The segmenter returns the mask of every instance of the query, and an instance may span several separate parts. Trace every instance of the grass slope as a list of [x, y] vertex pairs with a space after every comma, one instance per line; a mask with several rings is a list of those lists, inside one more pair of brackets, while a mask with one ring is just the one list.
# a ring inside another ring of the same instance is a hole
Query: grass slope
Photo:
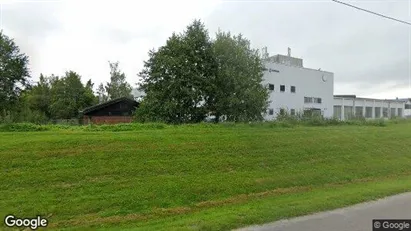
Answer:
[[343, 206], [388, 195], [411, 190], [411, 122], [381, 126], [353, 126], [297, 127], [289, 128], [262, 126], [210, 126], [157, 127], [153, 129], [115, 132], [107, 131], [88, 131], [84, 129], [65, 129], [36, 132], [0, 132], [0, 164], [2, 170], [0, 174], [0, 217], [11, 213], [21, 217], [40, 215], [49, 217], [49, 228], [90, 229], [175, 230], [225, 230]]

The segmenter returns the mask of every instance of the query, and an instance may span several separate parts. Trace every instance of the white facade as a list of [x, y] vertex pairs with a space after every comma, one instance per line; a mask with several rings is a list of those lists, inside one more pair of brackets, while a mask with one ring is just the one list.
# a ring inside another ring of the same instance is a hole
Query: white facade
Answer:
[[350, 96], [334, 96], [334, 117], [338, 119], [345, 120], [357, 117], [363, 117], [369, 119], [389, 118], [400, 117], [405, 117], [405, 102], [401, 100], [385, 100], [379, 99], [359, 98], [354, 95]]
[[315, 110], [320, 113], [325, 117], [330, 118], [333, 116], [333, 106], [334, 102], [333, 95], [334, 77], [333, 73], [324, 71], [311, 69], [303, 67], [301, 59], [294, 58], [290, 56], [290, 49], [289, 56], [277, 55], [270, 58], [265, 57], [265, 67], [263, 84], [267, 86], [270, 90], [268, 111], [264, 116], [266, 120], [274, 120], [281, 109], [287, 109], [289, 114], [302, 113], [306, 110]]
[[405, 104], [404, 117], [411, 118], [411, 98], [406, 98], [408, 99], [400, 99], [405, 102]]

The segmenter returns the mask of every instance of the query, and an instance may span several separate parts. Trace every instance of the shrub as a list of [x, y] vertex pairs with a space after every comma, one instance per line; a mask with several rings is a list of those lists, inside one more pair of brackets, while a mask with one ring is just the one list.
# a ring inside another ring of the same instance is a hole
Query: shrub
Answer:
[[111, 131], [115, 132], [120, 131], [134, 131], [138, 130], [155, 129], [162, 129], [166, 127], [166, 125], [162, 123], [123, 123], [119, 124], [115, 124], [111, 125], [107, 124], [99, 125], [88, 125], [81, 128], [86, 131]]
[[7, 123], [5, 124], [1, 124], [0, 127], [0, 131], [7, 132], [22, 132], [37, 131], [41, 131], [50, 130], [49, 127], [41, 125], [38, 125], [30, 123]]

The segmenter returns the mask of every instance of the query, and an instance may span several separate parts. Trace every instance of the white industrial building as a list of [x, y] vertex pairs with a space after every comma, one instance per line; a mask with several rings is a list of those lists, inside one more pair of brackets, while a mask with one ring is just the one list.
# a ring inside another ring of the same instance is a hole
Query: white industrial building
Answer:
[[298, 58], [291, 57], [291, 51], [289, 47], [287, 56], [278, 54], [269, 58], [266, 48], [263, 51], [263, 57], [265, 68], [263, 79], [263, 83], [267, 86], [270, 92], [268, 110], [265, 116], [265, 120], [270, 120], [275, 119], [278, 113], [282, 110], [287, 110], [289, 114], [303, 113], [308, 110], [316, 112], [326, 117], [332, 117], [334, 101], [333, 97], [334, 77], [333, 73], [325, 71], [312, 69], [303, 67], [303, 60]]
[[265, 67], [263, 83], [270, 89], [269, 104], [265, 119], [270, 120], [275, 119], [278, 113], [282, 110], [286, 110], [292, 115], [298, 112], [312, 111], [317, 112], [327, 118], [337, 118], [343, 120], [351, 119], [355, 117], [376, 118], [383, 118], [404, 117], [411, 113], [411, 99], [384, 100], [378, 99], [360, 98], [353, 95], [334, 95], [334, 74], [330, 72], [303, 67], [303, 60], [298, 58], [292, 57], [290, 48], [288, 48], [288, 56], [277, 54], [276, 56], [268, 57], [267, 48], [263, 48], [263, 58]]

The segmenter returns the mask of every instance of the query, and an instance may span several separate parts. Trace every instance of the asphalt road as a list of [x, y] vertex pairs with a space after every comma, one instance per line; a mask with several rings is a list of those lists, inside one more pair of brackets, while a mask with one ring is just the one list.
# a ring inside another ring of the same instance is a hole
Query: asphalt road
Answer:
[[359, 204], [353, 206], [335, 210], [301, 217], [293, 218], [289, 220], [283, 220], [258, 226], [252, 226], [236, 230], [239, 231], [332, 231], [372, 231], [372, 219], [411, 219], [411, 193], [405, 193], [375, 201]]

